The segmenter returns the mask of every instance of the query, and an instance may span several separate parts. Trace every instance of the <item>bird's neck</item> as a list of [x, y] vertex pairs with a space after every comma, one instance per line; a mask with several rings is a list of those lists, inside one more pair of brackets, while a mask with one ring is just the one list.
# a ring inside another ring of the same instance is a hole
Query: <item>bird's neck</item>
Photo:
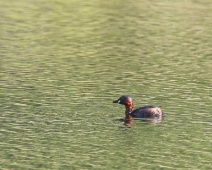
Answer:
[[126, 105], [125, 108], [125, 114], [127, 114], [131, 112], [133, 108], [134, 107]]
[[132, 104], [126, 105], [125, 106], [125, 110], [126, 108], [125, 113], [125, 119], [127, 119], [131, 120], [132, 119], [132, 115], [131, 117], [129, 113], [132, 111], [133, 107], [133, 102]]

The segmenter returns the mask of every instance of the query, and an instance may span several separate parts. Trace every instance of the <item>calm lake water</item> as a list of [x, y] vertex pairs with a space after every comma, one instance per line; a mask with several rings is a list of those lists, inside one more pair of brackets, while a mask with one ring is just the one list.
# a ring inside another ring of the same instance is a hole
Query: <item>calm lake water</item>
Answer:
[[[173, 1], [165, 0], [158, 1], [138, 0], [131, 1], [127, 0], [106, 1], [94, 0], [87, 1], [77, 0], [56, 0], [48, 1], [40, 0], [32, 1], [23, 0], [17, 1], [12, 0], [8, 1], [0, 1], [0, 132], [0, 169], [106, 169], [212, 169], [212, 111], [211, 107], [212, 91], [211, 54], [212, 48], [212, 5], [211, 0], [177, 0]], [[165, 120], [158, 124], [153, 124], [137, 120], [133, 121], [130, 129], [117, 120], [124, 117], [124, 107], [111, 102], [122, 95], [129, 95], [133, 98], [135, 107], [146, 105], [152, 105], [161, 106], [166, 114]]]

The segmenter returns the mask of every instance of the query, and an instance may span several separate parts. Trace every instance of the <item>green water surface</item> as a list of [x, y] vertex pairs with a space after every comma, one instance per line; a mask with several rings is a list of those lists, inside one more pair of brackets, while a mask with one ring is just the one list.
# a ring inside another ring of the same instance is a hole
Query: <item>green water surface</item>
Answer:
[[[18, 0], [9, 1], [0, 1], [0, 165], [0, 169], [72, 169], [108, 169], [127, 169], [212, 169], [212, 115], [211, 103], [212, 95], [212, 60], [212, 0], [151, 0], [110, 0], [106, 1], [96, 0], [85, 1], [81, 0]], [[122, 95], [129, 95], [133, 98], [135, 107], [151, 104], [162, 107], [167, 116], [161, 124], [153, 124], [136, 120], [132, 124], [130, 129], [117, 120], [124, 117], [124, 107], [111, 102]]]

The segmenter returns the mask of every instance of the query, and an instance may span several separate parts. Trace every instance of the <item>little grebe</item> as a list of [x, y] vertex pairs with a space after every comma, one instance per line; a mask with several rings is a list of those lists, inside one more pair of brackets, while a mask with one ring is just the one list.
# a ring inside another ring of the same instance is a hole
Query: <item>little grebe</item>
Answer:
[[134, 106], [132, 98], [128, 96], [122, 96], [118, 99], [113, 101], [113, 103], [118, 103], [124, 105], [125, 105], [126, 110], [125, 111], [125, 119], [132, 120], [134, 118], [153, 118], [160, 117], [164, 116], [164, 114], [161, 109], [160, 107], [152, 106], [146, 106], [140, 107], [132, 111], [132, 110]]

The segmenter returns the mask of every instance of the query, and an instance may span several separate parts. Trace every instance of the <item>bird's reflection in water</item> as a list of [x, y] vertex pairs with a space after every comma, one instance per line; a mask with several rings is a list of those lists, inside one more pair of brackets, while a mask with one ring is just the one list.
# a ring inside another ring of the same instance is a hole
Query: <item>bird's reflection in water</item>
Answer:
[[134, 121], [138, 121], [150, 124], [155, 124], [153, 125], [161, 124], [163, 122], [164, 118], [163, 116], [159, 116], [161, 117], [147, 118], [142, 118], [126, 119], [123, 118], [119, 119], [115, 119], [118, 121], [122, 122], [123, 124], [124, 125], [128, 128], [132, 128], [133, 123]]
[[162, 123], [162, 122], [164, 119], [164, 117], [162, 116], [158, 117], [150, 118], [141, 118], [140, 121], [143, 122], [149, 123], [152, 124], [158, 124]]

